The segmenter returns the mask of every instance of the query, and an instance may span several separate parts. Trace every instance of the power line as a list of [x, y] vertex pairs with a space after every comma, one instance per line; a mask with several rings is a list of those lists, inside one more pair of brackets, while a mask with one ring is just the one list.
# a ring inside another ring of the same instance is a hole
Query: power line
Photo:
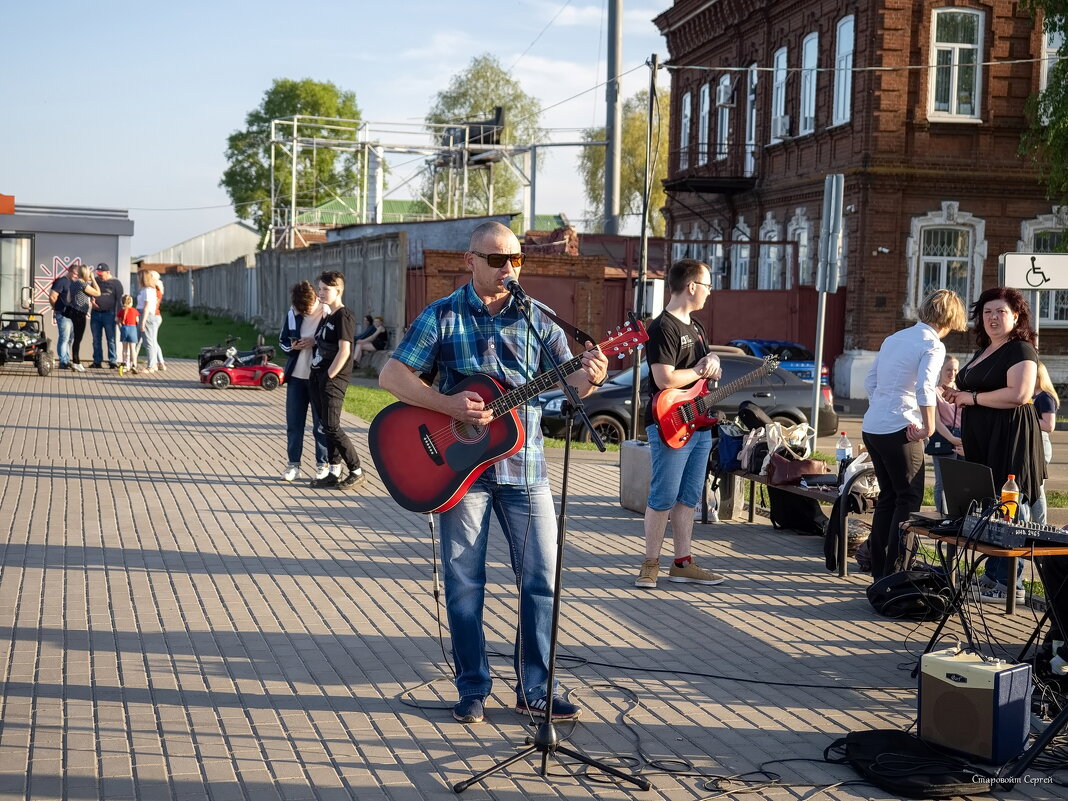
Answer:
[[554, 24], [556, 20], [571, 3], [571, 0], [567, 0], [548, 23], [547, 23], [530, 44], [515, 60], [507, 72], [511, 73], [519, 62], [534, 46], [548, 29]]

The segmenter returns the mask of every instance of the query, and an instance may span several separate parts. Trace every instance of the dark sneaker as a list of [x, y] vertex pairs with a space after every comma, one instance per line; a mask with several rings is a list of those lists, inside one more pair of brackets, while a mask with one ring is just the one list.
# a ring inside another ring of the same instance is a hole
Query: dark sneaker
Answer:
[[113, 362], [109, 362], [108, 365], [109, 369], [115, 369], [119, 368], [120, 364]]
[[360, 468], [356, 471], [350, 471], [345, 478], [336, 483], [335, 487], [340, 490], [346, 490], [355, 489], [365, 483], [366, 479], [366, 475]]
[[88, 366], [92, 369], [102, 369], [103, 365], [99, 362], [93, 362]]
[[468, 724], [482, 722], [484, 715], [484, 707], [483, 698], [478, 696], [470, 696], [462, 699], [454, 705], [452, 712], [454, 719], [462, 723]]
[[[553, 698], [552, 721], [566, 721], [578, 719], [582, 710], [577, 706], [567, 701], [561, 696], [557, 695]], [[516, 713], [537, 717], [545, 718], [548, 700], [545, 696], [528, 702], [518, 698], [515, 708]]]
[[313, 488], [335, 488], [340, 484], [338, 476], [330, 473], [322, 479], [314, 479], [310, 482], [309, 486]]

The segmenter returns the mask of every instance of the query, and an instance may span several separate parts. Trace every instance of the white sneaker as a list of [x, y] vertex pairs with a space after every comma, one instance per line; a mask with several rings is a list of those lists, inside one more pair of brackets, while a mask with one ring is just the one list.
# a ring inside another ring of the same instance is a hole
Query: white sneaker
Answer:
[[327, 463], [321, 463], [316, 465], [316, 470], [314, 478], [318, 480], [324, 479], [330, 472], [330, 465]]
[[336, 477], [340, 477], [342, 472], [343, 464], [337, 464], [333, 465], [328, 465], [328, 473]]
[[299, 465], [289, 464], [282, 475], [282, 479], [285, 481], [290, 482], [294, 481], [298, 476], [300, 472]]
[[79, 363], [72, 363], [71, 367], [72, 366], [75, 371], [81, 372], [85, 372], [85, 367]]

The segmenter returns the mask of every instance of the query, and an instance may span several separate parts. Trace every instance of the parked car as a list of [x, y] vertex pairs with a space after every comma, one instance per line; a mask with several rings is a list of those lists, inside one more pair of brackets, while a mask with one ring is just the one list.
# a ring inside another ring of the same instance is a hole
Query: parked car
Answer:
[[[808, 411], [812, 404], [812, 385], [780, 367], [721, 401], [716, 407], [732, 418], [743, 401], [752, 400], [773, 419], [788, 424], [808, 422]], [[614, 373], [601, 388], [583, 400], [583, 405], [593, 425], [606, 443], [619, 443], [630, 437], [632, 413], [633, 370], [627, 369]], [[559, 389], [540, 394], [537, 400], [542, 408], [542, 430], [546, 436], [563, 437], [565, 418], [560, 414], [564, 396]], [[723, 375], [718, 384], [725, 385], [759, 368], [762, 360], [748, 356], [719, 354]], [[822, 387], [818, 426], [818, 436], [825, 436], [837, 432], [838, 416], [833, 407], [833, 397], [829, 387]], [[589, 432], [584, 429], [578, 434], [576, 425], [576, 438], [589, 440]], [[648, 363], [642, 362], [642, 382], [647, 381]], [[643, 417], [639, 417], [640, 438], [644, 438]], [[645, 393], [642, 393], [642, 409], [639, 414], [644, 414]]]
[[[773, 355], [779, 358], [781, 367], [806, 381], [812, 381], [815, 356], [813, 352], [798, 343], [778, 340], [752, 339], [738, 339], [729, 341], [729, 345], [740, 348], [745, 354], [762, 358], [769, 355]], [[821, 364], [821, 385], [829, 385], [829, 372], [826, 364]]]

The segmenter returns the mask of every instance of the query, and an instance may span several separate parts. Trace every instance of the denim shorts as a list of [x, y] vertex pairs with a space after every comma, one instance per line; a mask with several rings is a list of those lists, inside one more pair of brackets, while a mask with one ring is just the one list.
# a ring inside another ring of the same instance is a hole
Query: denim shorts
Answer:
[[705, 482], [708, 460], [711, 449], [711, 432], [707, 430], [696, 432], [682, 448], [672, 449], [664, 443], [656, 426], [648, 426], [646, 432], [651, 451], [651, 476], [648, 507], [655, 511], [666, 511], [679, 504], [695, 508], [700, 501]]

